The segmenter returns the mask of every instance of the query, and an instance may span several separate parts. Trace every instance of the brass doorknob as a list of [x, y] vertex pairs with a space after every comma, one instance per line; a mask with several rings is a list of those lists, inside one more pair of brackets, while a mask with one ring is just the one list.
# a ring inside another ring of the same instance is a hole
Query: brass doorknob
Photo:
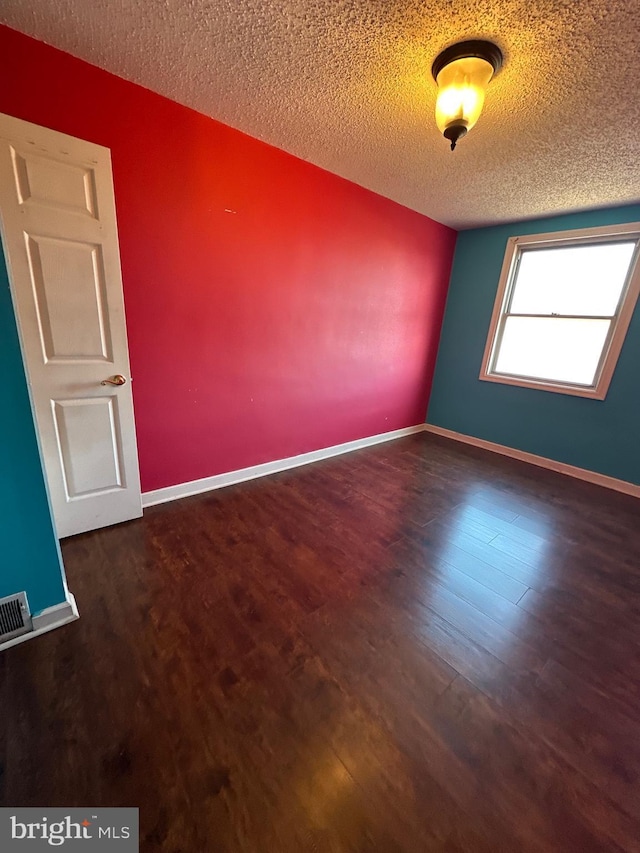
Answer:
[[121, 386], [126, 384], [126, 378], [120, 374], [116, 374], [104, 380], [99, 384], [104, 385]]

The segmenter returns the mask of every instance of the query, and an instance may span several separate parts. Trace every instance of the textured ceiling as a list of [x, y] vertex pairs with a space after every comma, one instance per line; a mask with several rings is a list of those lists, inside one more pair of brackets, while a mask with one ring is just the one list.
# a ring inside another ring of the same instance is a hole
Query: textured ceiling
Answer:
[[[37, 0], [1, 0], [0, 21], [277, 146], [440, 221], [458, 228], [640, 200], [640, 14], [637, 0], [341, 0]], [[449, 43], [477, 36], [497, 41], [505, 53], [505, 66], [490, 86], [484, 111], [476, 127], [452, 154], [434, 123], [435, 87], [429, 71], [434, 56]]]

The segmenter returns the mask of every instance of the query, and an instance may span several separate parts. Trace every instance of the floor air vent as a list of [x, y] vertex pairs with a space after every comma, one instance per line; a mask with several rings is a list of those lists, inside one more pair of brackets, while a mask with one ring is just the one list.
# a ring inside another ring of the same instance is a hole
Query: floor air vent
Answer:
[[22, 592], [5, 598], [0, 598], [0, 644], [26, 633], [32, 631], [32, 621], [27, 600], [26, 593]]

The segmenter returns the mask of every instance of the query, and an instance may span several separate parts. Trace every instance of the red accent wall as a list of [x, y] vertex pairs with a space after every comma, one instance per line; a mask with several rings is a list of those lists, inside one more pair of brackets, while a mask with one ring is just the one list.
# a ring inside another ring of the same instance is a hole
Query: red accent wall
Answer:
[[0, 25], [0, 111], [109, 147], [112, 155], [142, 480], [145, 491], [281, 458], [425, 421], [456, 234], [453, 230], [202, 115]]

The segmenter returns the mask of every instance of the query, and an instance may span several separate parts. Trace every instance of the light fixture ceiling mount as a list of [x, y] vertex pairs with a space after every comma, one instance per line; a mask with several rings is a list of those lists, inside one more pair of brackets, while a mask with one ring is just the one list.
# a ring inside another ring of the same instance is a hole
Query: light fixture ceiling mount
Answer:
[[436, 122], [443, 135], [451, 142], [451, 151], [455, 149], [457, 142], [477, 123], [483, 104], [487, 85], [503, 64], [503, 54], [499, 47], [492, 42], [484, 40], [469, 40], [452, 45], [441, 52], [434, 61], [432, 67], [432, 74], [438, 86], [438, 93], [436, 105]]

